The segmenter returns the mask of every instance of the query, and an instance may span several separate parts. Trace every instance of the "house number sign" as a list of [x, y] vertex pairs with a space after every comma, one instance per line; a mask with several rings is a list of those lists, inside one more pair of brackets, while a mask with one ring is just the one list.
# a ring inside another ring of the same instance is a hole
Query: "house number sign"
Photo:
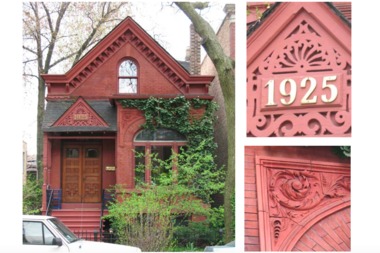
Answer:
[[324, 106], [333, 105], [339, 103], [340, 91], [342, 79], [340, 75], [334, 74], [329, 75], [316, 75], [292, 77], [286, 77], [264, 78], [262, 81], [262, 96], [261, 107], [263, 110], [270, 109], [277, 109], [291, 107], [291, 108], [296, 107]]

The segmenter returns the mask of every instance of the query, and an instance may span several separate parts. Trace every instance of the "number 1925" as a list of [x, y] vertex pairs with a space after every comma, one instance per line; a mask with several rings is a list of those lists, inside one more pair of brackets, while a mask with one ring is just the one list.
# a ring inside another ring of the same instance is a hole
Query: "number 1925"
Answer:
[[[283, 80], [282, 80], [279, 86], [279, 92], [282, 96], [279, 100], [280, 103], [285, 106], [288, 106], [294, 103], [297, 97], [297, 84], [295, 80], [288, 78]], [[316, 104], [318, 99], [318, 96], [314, 94], [317, 87], [317, 80], [312, 77], [306, 77], [301, 80], [299, 85], [301, 89], [305, 89], [306, 91], [300, 101], [301, 105]], [[324, 76], [322, 82], [321, 90], [329, 90], [329, 96], [326, 94], [322, 94], [320, 98], [323, 103], [332, 103], [337, 98], [338, 94], [338, 89], [335, 83], [330, 83], [337, 80], [337, 75], [331, 76]], [[265, 106], [276, 106], [278, 105], [275, 100], [275, 81], [276, 80], [272, 79], [267, 82], [265, 86], [268, 90], [267, 103]]]

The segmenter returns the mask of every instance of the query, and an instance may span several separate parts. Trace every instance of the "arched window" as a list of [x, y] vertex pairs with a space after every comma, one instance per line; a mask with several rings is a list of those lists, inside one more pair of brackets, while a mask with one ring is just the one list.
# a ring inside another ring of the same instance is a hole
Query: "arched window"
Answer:
[[135, 94], [137, 91], [138, 79], [137, 66], [133, 60], [128, 59], [122, 62], [119, 67], [119, 73], [118, 71], [119, 79], [119, 93]]
[[[134, 139], [135, 159], [135, 183], [138, 184], [143, 183], [154, 184], [158, 184], [158, 177], [163, 173], [169, 173], [169, 169], [161, 166], [157, 163], [157, 159], [163, 161], [167, 161], [172, 158], [173, 152], [177, 154], [181, 153], [181, 147], [185, 146], [187, 142], [186, 137], [176, 131], [169, 129], [160, 128], [154, 131], [150, 130], [142, 130], [136, 134]], [[177, 169], [173, 164], [172, 171]], [[149, 169], [146, 165], [149, 164]]]

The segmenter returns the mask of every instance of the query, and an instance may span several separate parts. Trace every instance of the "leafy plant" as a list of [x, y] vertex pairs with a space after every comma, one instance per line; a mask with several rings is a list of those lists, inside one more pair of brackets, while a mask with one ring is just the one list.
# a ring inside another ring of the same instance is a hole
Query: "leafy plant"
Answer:
[[29, 175], [26, 180], [25, 184], [23, 186], [23, 214], [39, 214], [41, 213], [42, 199], [42, 180], [37, 180], [34, 175]]
[[[137, 189], [128, 192], [123, 186], [118, 185], [114, 202], [109, 205], [109, 214], [105, 217], [111, 221], [112, 226], [118, 237], [119, 243], [138, 246], [144, 251], [160, 251], [178, 246], [178, 235], [174, 236], [179, 230], [190, 231], [188, 226], [197, 227], [198, 238], [194, 238], [195, 241], [189, 240], [180, 246], [193, 246], [202, 241], [210, 242], [210, 233], [215, 234], [214, 230], [220, 231], [224, 224], [219, 211], [219, 215], [209, 208], [212, 201], [212, 195], [223, 191], [225, 179], [225, 168], [218, 168], [214, 160], [214, 153], [216, 146], [213, 137], [214, 132], [213, 127], [215, 118], [214, 113], [217, 108], [216, 103], [207, 100], [195, 99], [188, 100], [184, 97], [178, 97], [171, 99], [165, 99], [152, 97], [148, 99], [128, 100], [119, 100], [122, 106], [136, 108], [144, 112], [146, 123], [142, 126], [146, 129], [154, 130], [160, 128], [174, 129], [187, 137], [187, 146], [181, 150], [178, 154], [173, 152], [172, 156], [166, 161], [159, 159], [154, 153], [148, 155], [151, 162], [146, 165], [136, 164], [136, 175], [150, 169], [152, 174], [157, 175], [151, 183], [145, 183], [143, 178], [136, 180]], [[191, 217], [204, 217], [210, 219], [200, 223], [191, 222]], [[145, 154], [135, 151], [135, 157], [144, 160]], [[211, 242], [220, 240], [216, 239]]]
[[172, 247], [173, 237], [173, 228], [176, 216], [193, 214], [200, 215], [207, 215], [208, 210], [199, 199], [195, 199], [187, 188], [180, 185], [174, 185], [169, 186], [165, 185], [158, 185], [146, 187], [139, 187], [133, 192], [128, 192], [123, 188], [118, 185], [118, 200], [110, 204], [108, 209], [109, 213], [105, 218], [110, 219], [113, 228], [117, 235], [119, 243], [124, 244], [138, 246], [144, 251], [163, 251], [169, 247]]
[[[216, 144], [214, 140], [214, 130], [213, 126], [215, 119], [214, 113], [218, 107], [216, 103], [208, 100], [204, 100], [196, 98], [189, 100], [182, 96], [170, 99], [152, 97], [145, 99], [130, 100], [126, 99], [119, 100], [123, 107], [136, 108], [144, 112], [146, 123], [142, 126], [146, 129], [166, 128], [175, 130], [187, 137], [187, 147], [178, 154], [174, 154], [170, 161], [176, 163], [175, 167], [180, 168], [177, 180], [179, 184], [191, 181], [191, 184], [186, 184], [193, 189], [193, 194], [202, 199], [206, 204], [212, 201], [211, 195], [222, 191], [224, 187], [225, 177], [225, 168], [218, 168], [214, 161]], [[161, 168], [165, 167], [170, 168], [174, 165], [170, 163], [164, 164], [156, 159], [154, 164], [158, 164]], [[201, 114], [191, 113], [195, 110], [203, 110]], [[164, 176], [163, 174], [160, 180], [168, 180]], [[137, 168], [138, 172], [145, 168]], [[150, 168], [154, 170], [158, 168]]]

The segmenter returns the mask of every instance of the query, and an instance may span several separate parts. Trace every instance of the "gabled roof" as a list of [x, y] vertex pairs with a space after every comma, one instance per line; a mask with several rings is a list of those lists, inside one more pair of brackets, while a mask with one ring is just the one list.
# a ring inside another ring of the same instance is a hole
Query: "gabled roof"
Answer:
[[[350, 28], [351, 26], [351, 3], [349, 2], [324, 2], [321, 4], [326, 4], [332, 11], [336, 13], [336, 15], [340, 17], [344, 23], [346, 23]], [[282, 2], [275, 2], [265, 11], [263, 13], [260, 19], [247, 24], [247, 35], [248, 37], [264, 22], [275, 10], [278, 6], [282, 4]]]
[[101, 100], [86, 101], [82, 98], [78, 98], [76, 101], [72, 100], [58, 101], [48, 101], [46, 107], [42, 128], [44, 132], [85, 132], [89, 131], [96, 132], [102, 131], [111, 132], [117, 132], [117, 124], [116, 109], [109, 101]]
[[[198, 93], [198, 95], [208, 95], [207, 88], [215, 76], [192, 76], [164, 49], [143, 29], [130, 17], [127, 17], [106, 36], [72, 67], [69, 71], [64, 74], [47, 74], [41, 75], [45, 82], [48, 88], [48, 94], [47, 99], [52, 98], [69, 98], [71, 93], [76, 89], [93, 74], [125, 45], [128, 43], [132, 45], [134, 49], [138, 50], [164, 77], [184, 95]], [[199, 92], [201, 86], [205, 91]]]

